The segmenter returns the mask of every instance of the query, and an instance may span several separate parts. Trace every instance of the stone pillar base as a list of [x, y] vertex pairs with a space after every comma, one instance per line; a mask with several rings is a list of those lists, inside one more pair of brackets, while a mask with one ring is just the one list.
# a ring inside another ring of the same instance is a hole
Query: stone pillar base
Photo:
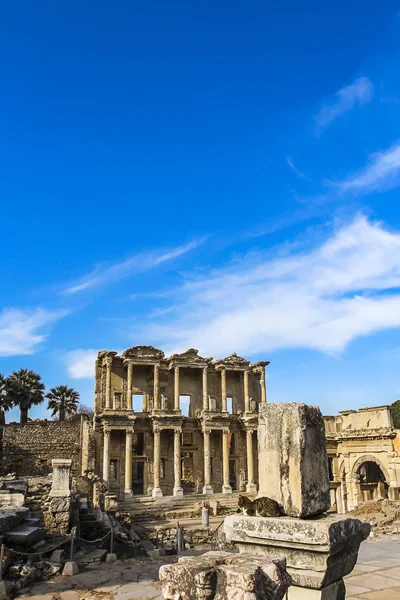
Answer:
[[133, 498], [133, 494], [131, 490], [125, 490], [124, 493], [124, 498], [128, 500]]
[[248, 483], [246, 486], [246, 493], [256, 494], [257, 492], [257, 485], [253, 483]]
[[356, 563], [360, 544], [368, 537], [371, 528], [369, 524], [353, 518], [344, 518], [337, 515], [321, 516], [315, 519], [298, 519], [287, 517], [260, 517], [229, 515], [224, 520], [224, 532], [228, 541], [236, 543], [241, 554], [255, 554], [268, 560], [277, 556], [283, 556], [287, 562], [287, 570], [292, 580], [292, 585], [289, 589], [288, 600], [345, 600], [345, 591], [343, 578], [352, 571]]
[[211, 485], [204, 485], [202, 493], [205, 495], [212, 495], [214, 493]]
[[156, 498], [163, 497], [163, 494], [161, 488], [154, 488], [153, 487], [152, 494], [153, 499]]
[[222, 493], [227, 494], [231, 494], [232, 492], [232, 487], [229, 485], [223, 485], [222, 489]]
[[174, 487], [173, 492], [173, 496], [183, 496], [183, 489], [180, 487]]
[[312, 589], [295, 586], [290, 586], [287, 593], [287, 600], [345, 600], [346, 596], [345, 585], [343, 579], [341, 579], [321, 589]]

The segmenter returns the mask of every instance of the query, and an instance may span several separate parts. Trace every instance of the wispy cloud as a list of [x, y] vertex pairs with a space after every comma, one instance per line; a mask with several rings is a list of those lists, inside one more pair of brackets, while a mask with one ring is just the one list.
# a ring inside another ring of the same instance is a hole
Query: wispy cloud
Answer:
[[207, 238], [204, 236], [185, 245], [179, 246], [167, 251], [160, 253], [150, 252], [137, 254], [121, 262], [108, 266], [97, 266], [91, 273], [66, 287], [61, 294], [72, 295], [94, 288], [110, 284], [133, 275], [156, 267], [168, 261], [171, 261], [185, 254], [201, 245]]
[[163, 317], [149, 325], [140, 335], [173, 351], [196, 346], [200, 351], [218, 356], [234, 351], [253, 355], [283, 348], [310, 348], [329, 353], [341, 352], [353, 339], [385, 329], [400, 326], [400, 233], [390, 233], [379, 223], [369, 221], [365, 216], [359, 216], [350, 223], [334, 230], [326, 241], [306, 252], [295, 249], [290, 255], [276, 258], [260, 254], [257, 259], [246, 258], [223, 270], [210, 272], [207, 276], [188, 283], [179, 292], [177, 300], [181, 306], [177, 318]]
[[0, 314], [0, 356], [9, 356], [28, 355], [36, 352], [47, 337], [47, 328], [52, 324], [69, 313], [65, 310], [46, 310], [41, 308], [31, 309], [6, 308]]
[[369, 162], [365, 168], [358, 173], [345, 180], [335, 184], [341, 191], [346, 192], [350, 191], [362, 194], [388, 189], [397, 185], [400, 183], [400, 142], [381, 152], [376, 153], [370, 156]]
[[291, 156], [287, 156], [286, 159], [287, 162], [289, 166], [296, 175], [301, 179], [309, 180], [309, 178], [303, 173], [294, 165], [293, 160]]
[[374, 89], [372, 84], [367, 77], [362, 77], [357, 79], [348, 86], [341, 88], [335, 95], [334, 101], [328, 104], [324, 104], [315, 118], [318, 132], [325, 128], [336, 119], [352, 109], [357, 105], [364, 105], [371, 101]]
[[63, 356], [63, 359], [66, 365], [68, 374], [72, 379], [80, 379], [93, 378], [94, 376], [95, 361], [97, 356], [97, 350], [91, 349], [78, 349], [66, 352]]

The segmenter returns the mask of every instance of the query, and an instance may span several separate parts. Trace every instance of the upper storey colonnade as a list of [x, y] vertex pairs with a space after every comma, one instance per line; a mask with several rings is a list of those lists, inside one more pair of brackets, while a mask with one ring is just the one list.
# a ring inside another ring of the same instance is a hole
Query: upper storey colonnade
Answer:
[[[225, 358], [216, 360], [201, 357], [196, 349], [190, 349], [183, 353], [166, 357], [163, 351], [151, 346], [137, 345], [126, 350], [120, 355], [114, 351], [99, 351], [96, 363], [96, 397], [95, 408], [97, 413], [112, 411], [126, 411], [133, 412], [133, 394], [143, 394], [143, 403], [142, 412], [156, 413], [165, 411], [179, 414], [181, 410], [180, 403], [181, 393], [202, 400], [195, 405], [197, 410], [228, 412], [227, 401], [228, 395], [236, 397], [236, 408], [239, 404], [242, 412], [255, 412], [257, 404], [265, 404], [267, 400], [266, 381], [266, 369], [268, 361], [252, 363], [234, 353]], [[229, 390], [227, 378], [231, 378]]]

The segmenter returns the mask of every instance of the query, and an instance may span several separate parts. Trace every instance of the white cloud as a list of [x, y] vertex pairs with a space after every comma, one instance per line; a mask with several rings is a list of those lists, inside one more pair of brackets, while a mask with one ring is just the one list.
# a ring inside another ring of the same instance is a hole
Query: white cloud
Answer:
[[[63, 356], [63, 360], [66, 365], [68, 374], [73, 379], [85, 379], [94, 378], [95, 362], [97, 358], [98, 350], [92, 349], [75, 349], [77, 350], [67, 351]], [[122, 354], [122, 350], [113, 348], [118, 354]]]
[[196, 248], [207, 239], [204, 237], [193, 241], [185, 245], [176, 247], [168, 251], [158, 254], [153, 252], [137, 254], [123, 261], [107, 267], [101, 266], [96, 267], [90, 274], [73, 283], [63, 290], [62, 294], [69, 295], [73, 295], [92, 288], [110, 284], [135, 274], [154, 268], [163, 263], [179, 257]]
[[168, 317], [148, 326], [142, 334], [157, 344], [168, 345], [168, 350], [181, 350], [194, 346], [207, 355], [222, 356], [234, 351], [252, 355], [283, 348], [310, 348], [329, 353], [341, 351], [355, 338], [400, 325], [400, 234], [388, 232], [380, 223], [371, 222], [361, 215], [351, 223], [334, 231], [329, 239], [318, 247], [306, 252], [292, 251], [292, 255], [273, 259], [265, 255], [247, 257], [229, 268], [212, 272], [206, 277], [189, 282], [179, 292], [179, 316], [173, 320]]
[[371, 101], [374, 89], [372, 84], [367, 77], [363, 77], [356, 79], [351, 85], [341, 88], [335, 95], [335, 99], [332, 103], [323, 105], [321, 109], [315, 118], [316, 123], [319, 131], [327, 126], [336, 119], [352, 109], [357, 105], [363, 105]]
[[68, 375], [74, 379], [94, 378], [95, 361], [97, 357], [97, 350], [91, 349], [78, 349], [71, 351], [65, 353], [64, 358], [67, 368]]
[[361, 193], [366, 193], [378, 190], [388, 189], [398, 184], [400, 180], [400, 143], [397, 143], [385, 151], [373, 154], [370, 158], [369, 163], [362, 171], [343, 181], [335, 184], [344, 192], [350, 191]]
[[32, 354], [37, 351], [39, 346], [46, 340], [47, 336], [45, 328], [66, 315], [68, 311], [62, 310], [56, 310], [52, 311], [39, 308], [31, 309], [5, 308], [0, 314], [0, 356], [10, 356], [27, 355]]

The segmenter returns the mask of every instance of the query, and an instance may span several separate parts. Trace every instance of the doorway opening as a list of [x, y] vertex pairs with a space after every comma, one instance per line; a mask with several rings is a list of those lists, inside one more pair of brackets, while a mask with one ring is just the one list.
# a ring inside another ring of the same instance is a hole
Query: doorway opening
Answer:
[[132, 465], [132, 492], [136, 495], [140, 495], [144, 494], [144, 461], [134, 461]]

